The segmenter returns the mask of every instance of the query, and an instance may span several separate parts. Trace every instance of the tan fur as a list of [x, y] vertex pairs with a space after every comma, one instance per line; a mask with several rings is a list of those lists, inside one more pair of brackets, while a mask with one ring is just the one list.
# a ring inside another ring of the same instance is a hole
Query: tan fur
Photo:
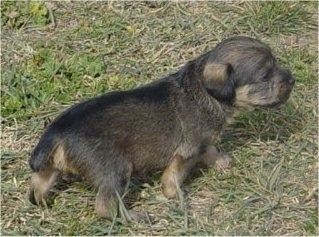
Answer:
[[248, 105], [252, 102], [251, 100], [248, 96], [249, 90], [250, 90], [250, 86], [249, 85], [245, 85], [245, 86], [240, 87], [236, 89], [236, 96], [235, 105], [239, 107], [246, 108], [248, 109], [252, 107], [252, 106]]
[[67, 156], [63, 147], [61, 146], [63, 145], [58, 145], [54, 152], [53, 157], [53, 159], [54, 167], [59, 170], [67, 173], [71, 173], [76, 174], [76, 172], [70, 165], [67, 161]]
[[182, 164], [182, 159], [184, 159], [180, 156], [175, 156], [171, 164], [166, 168], [164, 172], [161, 180], [162, 184], [162, 188], [164, 196], [170, 199], [176, 197], [178, 190], [178, 189], [180, 185], [183, 180], [183, 177], [185, 172], [185, 168]]
[[205, 66], [203, 74], [204, 75], [204, 79], [206, 83], [213, 83], [218, 85], [222, 85], [227, 78], [228, 78], [227, 73], [227, 65], [223, 64], [214, 63], [210, 63]]
[[261, 105], [265, 100], [262, 95], [255, 93], [251, 95], [249, 95], [249, 92], [252, 87], [253, 89], [253, 85], [245, 85], [236, 89], [236, 98], [235, 105], [238, 107], [249, 109], [253, 109], [254, 107], [254, 105]]
[[265, 91], [263, 95], [263, 93], [253, 93], [249, 94], [249, 90], [253, 89], [254, 85], [247, 85], [240, 87], [236, 89], [236, 97], [235, 106], [248, 109], [253, 109], [256, 105], [260, 105], [261, 106], [265, 104], [269, 103], [269, 101], [275, 101], [281, 93], [282, 94], [287, 93], [283, 86], [279, 83], [278, 83], [270, 90], [272, 91]]
[[39, 173], [34, 173], [31, 178], [31, 190], [33, 190], [35, 199], [37, 204], [41, 204], [42, 203], [46, 204], [45, 201], [47, 194], [49, 190], [54, 184], [58, 176], [59, 172], [55, 169], [52, 167], [49, 169], [47, 169], [43, 171], [37, 172]]
[[188, 174], [190, 170], [196, 162], [196, 159], [201, 161], [199, 162], [206, 167], [211, 167], [215, 166], [219, 170], [224, 170], [230, 167], [232, 159], [228, 155], [218, 152], [214, 146], [210, 146], [204, 154], [199, 157], [191, 159], [186, 159], [180, 155], [176, 155], [173, 159], [169, 166], [164, 170], [161, 181], [162, 185], [162, 189], [164, 196], [170, 199], [175, 198], [177, 195], [181, 185]]

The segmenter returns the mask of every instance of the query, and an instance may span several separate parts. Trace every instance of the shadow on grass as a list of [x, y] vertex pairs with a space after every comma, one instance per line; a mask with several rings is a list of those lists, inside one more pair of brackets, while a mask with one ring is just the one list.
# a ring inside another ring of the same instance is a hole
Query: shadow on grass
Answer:
[[220, 146], [223, 150], [229, 148], [227, 147], [233, 148], [245, 145], [246, 144], [251, 141], [261, 142], [276, 141], [283, 143], [285, 142], [293, 135], [304, 131], [307, 126], [307, 122], [305, 116], [305, 111], [297, 110], [292, 111], [288, 106], [287, 108], [280, 110], [263, 110], [241, 113], [239, 117], [235, 119], [234, 123], [226, 127], [225, 131], [222, 136]]

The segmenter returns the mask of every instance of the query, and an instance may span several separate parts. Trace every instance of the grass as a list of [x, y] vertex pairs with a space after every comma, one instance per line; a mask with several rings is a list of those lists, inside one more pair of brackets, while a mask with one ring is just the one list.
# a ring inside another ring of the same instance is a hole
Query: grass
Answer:
[[[318, 76], [317, 39], [317, 2], [112, 2], [72, 2], [17, 2], [1, 1], [1, 50], [1, 116], [2, 122], [1, 145], [1, 231], [3, 235], [209, 235], [318, 235], [318, 141], [317, 136], [318, 114], [317, 80]], [[241, 114], [227, 129], [218, 148], [232, 155], [237, 164], [227, 173], [219, 173], [214, 170], [196, 171], [183, 187], [184, 195], [181, 200], [165, 200], [161, 193], [159, 175], [136, 191], [133, 187], [124, 199], [133, 209], [147, 212], [152, 217], [153, 223], [125, 223], [120, 218], [112, 222], [97, 218], [94, 211], [95, 192], [83, 183], [74, 183], [56, 197], [52, 209], [35, 208], [27, 200], [28, 185], [31, 172], [27, 162], [30, 153], [46, 125], [63, 110], [74, 103], [108, 91], [132, 88], [160, 78], [175, 70], [181, 65], [212, 48], [220, 39], [239, 34], [260, 38], [271, 46], [281, 62], [292, 70], [296, 78], [296, 84], [290, 100], [281, 110], [258, 111]]]

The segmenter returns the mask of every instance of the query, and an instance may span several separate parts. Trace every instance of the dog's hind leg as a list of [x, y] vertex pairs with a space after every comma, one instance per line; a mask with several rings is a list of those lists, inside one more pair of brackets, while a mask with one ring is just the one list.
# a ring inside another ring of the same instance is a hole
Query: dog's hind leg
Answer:
[[60, 173], [57, 169], [50, 165], [49, 165], [44, 169], [43, 169], [38, 172], [33, 173], [31, 180], [30, 190], [29, 197], [30, 202], [36, 205], [40, 205], [41, 204], [47, 205], [48, 203], [48, 195], [49, 191], [51, 188], [55, 183]]

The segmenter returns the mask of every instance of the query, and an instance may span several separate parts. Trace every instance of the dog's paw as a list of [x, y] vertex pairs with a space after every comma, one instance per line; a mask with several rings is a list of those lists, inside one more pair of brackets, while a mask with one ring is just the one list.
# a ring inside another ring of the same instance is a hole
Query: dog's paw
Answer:
[[201, 156], [201, 160], [200, 165], [206, 168], [214, 168], [218, 170], [219, 171], [224, 172], [230, 168], [231, 168], [233, 162], [233, 158], [227, 154], [218, 152], [216, 148], [213, 146], [209, 146], [211, 147], [208, 147], [205, 153]]
[[152, 222], [150, 216], [147, 214], [149, 213], [143, 212], [132, 210], [130, 210], [128, 211], [129, 217], [128, 221], [131, 222], [136, 222], [140, 223], [142, 222], [146, 223], [150, 223]]
[[218, 160], [217, 158], [215, 161], [215, 165], [214, 165], [217, 171], [224, 173], [225, 172], [231, 168], [233, 164], [233, 158], [230, 156], [226, 154], [219, 154]]
[[175, 184], [173, 183], [162, 183], [162, 192], [164, 196], [168, 199], [172, 199], [176, 198], [177, 194], [177, 189]]

